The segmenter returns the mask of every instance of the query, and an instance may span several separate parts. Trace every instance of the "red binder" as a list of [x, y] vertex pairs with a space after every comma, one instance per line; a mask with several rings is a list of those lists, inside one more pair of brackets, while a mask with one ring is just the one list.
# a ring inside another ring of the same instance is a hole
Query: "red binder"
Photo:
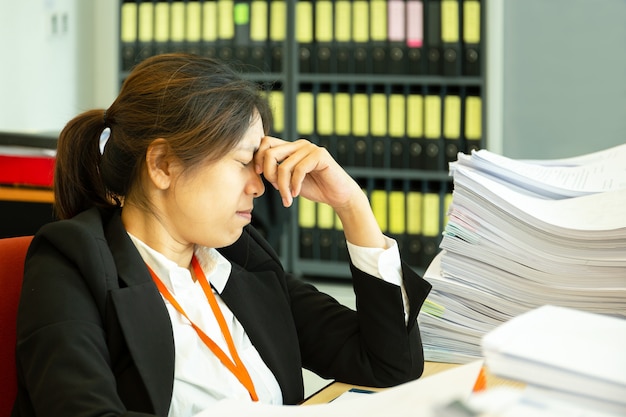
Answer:
[[53, 178], [55, 157], [51, 156], [0, 155], [0, 184], [23, 185], [45, 187], [52, 187], [53, 183]]

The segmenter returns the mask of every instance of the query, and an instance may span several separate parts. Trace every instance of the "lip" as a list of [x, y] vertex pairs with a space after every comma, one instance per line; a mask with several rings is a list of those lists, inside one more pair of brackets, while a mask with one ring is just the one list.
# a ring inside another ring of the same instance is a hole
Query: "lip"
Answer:
[[242, 217], [248, 220], [249, 221], [251, 221], [252, 217], [252, 209], [247, 209], [249, 210], [238, 211], [236, 212], [238, 216]]

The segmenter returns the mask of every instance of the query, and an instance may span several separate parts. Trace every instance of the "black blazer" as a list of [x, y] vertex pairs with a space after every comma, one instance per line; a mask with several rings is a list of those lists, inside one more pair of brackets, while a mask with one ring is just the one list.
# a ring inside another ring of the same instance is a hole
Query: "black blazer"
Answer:
[[[170, 405], [174, 376], [174, 347], [172, 327], [165, 305], [143, 261], [123, 227], [118, 210], [90, 209], [71, 219], [48, 224], [37, 233], [28, 252], [18, 318], [17, 364], [19, 389], [12, 416], [123, 415], [127, 416], [150, 415], [166, 416]], [[276, 254], [252, 227], [247, 227], [239, 240], [231, 246], [220, 250], [233, 264], [231, 276], [221, 296], [246, 330], [252, 342], [277, 379], [286, 404], [295, 404], [303, 399], [302, 366], [324, 377], [367, 386], [390, 386], [419, 377], [423, 370], [423, 353], [416, 316], [431, 287], [406, 266], [402, 268], [411, 307], [409, 325], [405, 326], [400, 288], [351, 267], [358, 312], [354, 312], [307, 284], [284, 272]]]

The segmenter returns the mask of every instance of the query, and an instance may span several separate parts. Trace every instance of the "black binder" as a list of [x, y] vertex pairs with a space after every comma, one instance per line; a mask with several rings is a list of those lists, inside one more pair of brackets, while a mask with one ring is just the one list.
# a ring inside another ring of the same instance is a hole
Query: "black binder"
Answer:
[[424, 46], [424, 17], [423, 2], [416, 0], [409, 0], [406, 2], [407, 48], [407, 70], [409, 74], [420, 74], [424, 73], [423, 64], [424, 60], [423, 58], [424, 54], [423, 50]]
[[218, 35], [217, 18], [217, 0], [205, 0], [202, 9], [202, 20], [201, 27], [202, 33], [200, 47], [200, 53], [204, 56], [213, 58], [217, 56], [217, 39]]
[[315, 31], [314, 29], [315, 38], [313, 62], [314, 71], [318, 73], [329, 73], [334, 72], [333, 63], [334, 59], [333, 36], [333, 5], [332, 1], [326, 0], [322, 0], [315, 3]]
[[250, 11], [250, 47], [248, 61], [250, 70], [264, 72], [271, 71], [271, 65], [268, 58], [267, 48], [269, 37], [269, 30], [268, 32], [269, 23], [268, 2], [264, 1], [252, 1]]
[[481, 28], [481, 3], [477, 0], [463, 0], [463, 52], [462, 63], [464, 75], [475, 76], [479, 76], [481, 73], [480, 59], [481, 55], [480, 50]]
[[429, 0], [427, 8], [425, 21], [426, 27], [427, 66], [428, 74], [435, 75], [441, 75], [442, 71], [441, 44], [441, 4], [439, 0]]
[[218, 57], [224, 61], [231, 63], [235, 56], [234, 49], [235, 26], [234, 17], [234, 2], [219, 0], [217, 2], [218, 11], [217, 22], [218, 29], [217, 50]]
[[296, 39], [298, 43], [298, 48], [299, 70], [304, 73], [312, 72], [313, 50], [313, 6], [311, 1], [298, 1], [296, 4], [296, 24], [295, 28], [296, 32]]
[[234, 30], [233, 48], [234, 54], [233, 58], [241, 64], [248, 64], [251, 60], [250, 55], [252, 47], [251, 40], [251, 31], [250, 24], [251, 20], [250, 5], [248, 1], [238, 0], [234, 2], [233, 16]]
[[137, 61], [138, 41], [138, 6], [135, 0], [124, 0], [121, 6], [120, 27], [121, 55], [121, 66], [123, 70], [128, 71], [134, 66]]
[[461, 74], [461, 58], [459, 5], [458, 0], [443, 0], [441, 4], [441, 19], [442, 23], [441, 30], [443, 57], [442, 55], [443, 75], [450, 76], [456, 76]]
[[369, 52], [370, 52], [369, 23], [369, 6], [367, 1], [359, 0], [352, 1], [352, 20], [353, 46], [352, 50], [353, 70], [354, 73], [371, 73], [371, 68]]
[[388, 72], [392, 74], [406, 74], [408, 70], [407, 63], [408, 62], [407, 55], [406, 24], [406, 9], [404, 1], [392, 0], [388, 2], [388, 10], [387, 14], [388, 18]]

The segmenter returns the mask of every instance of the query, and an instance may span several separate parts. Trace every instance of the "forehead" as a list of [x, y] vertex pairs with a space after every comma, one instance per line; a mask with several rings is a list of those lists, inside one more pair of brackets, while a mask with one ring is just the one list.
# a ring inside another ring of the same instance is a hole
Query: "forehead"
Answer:
[[264, 132], [263, 125], [261, 118], [256, 114], [253, 118], [249, 127], [236, 148], [240, 150], [247, 150], [256, 151], [260, 145], [261, 139], [265, 136]]

